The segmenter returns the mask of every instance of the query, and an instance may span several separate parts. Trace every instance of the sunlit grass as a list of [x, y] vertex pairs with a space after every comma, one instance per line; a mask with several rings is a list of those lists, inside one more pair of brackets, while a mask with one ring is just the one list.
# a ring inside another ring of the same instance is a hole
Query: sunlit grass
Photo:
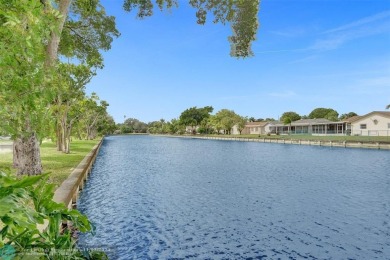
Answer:
[[[100, 140], [74, 140], [71, 144], [71, 153], [67, 154], [57, 151], [55, 143], [49, 142], [44, 142], [41, 146], [41, 158], [43, 167], [45, 173], [50, 173], [49, 181], [56, 184], [58, 186], [68, 177], [71, 172], [82, 160]], [[6, 169], [10, 169], [16, 173], [16, 169], [12, 169], [12, 152], [6, 153], [0, 153], [0, 170]]]

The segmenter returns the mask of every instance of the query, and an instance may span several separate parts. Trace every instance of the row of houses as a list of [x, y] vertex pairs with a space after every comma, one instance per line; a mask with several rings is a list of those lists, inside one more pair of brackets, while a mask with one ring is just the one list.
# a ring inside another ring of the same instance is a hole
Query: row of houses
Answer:
[[[352, 117], [348, 119], [340, 121], [331, 121], [323, 118], [317, 119], [303, 119], [295, 121], [290, 124], [286, 125], [279, 121], [269, 122], [248, 122], [243, 130], [240, 134], [254, 134], [258, 135], [275, 134], [285, 135], [286, 134], [297, 134], [320, 135], [348, 135], [371, 136], [390, 136], [390, 111], [374, 111], [365, 115]], [[235, 125], [230, 133], [239, 135], [240, 133]]]

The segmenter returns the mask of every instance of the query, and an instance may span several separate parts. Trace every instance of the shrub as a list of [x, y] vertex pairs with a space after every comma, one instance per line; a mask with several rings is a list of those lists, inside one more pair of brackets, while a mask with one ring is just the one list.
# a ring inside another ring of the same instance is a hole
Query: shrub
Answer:
[[[47, 174], [35, 176], [27, 176], [19, 178], [8, 173], [0, 172], [0, 254], [10, 253], [14, 252], [18, 257], [30, 259], [34, 253], [34, 259], [107, 259], [106, 254], [99, 252], [89, 253], [78, 250], [75, 246], [75, 240], [73, 239], [71, 230], [67, 229], [62, 230], [62, 223], [70, 222], [74, 228], [82, 232], [92, 231], [92, 226], [87, 217], [76, 210], [68, 210], [65, 205], [57, 203], [52, 200], [54, 195], [54, 185], [47, 183], [48, 178]], [[47, 224], [46, 228], [41, 227]], [[40, 228], [37, 224], [41, 224]]]

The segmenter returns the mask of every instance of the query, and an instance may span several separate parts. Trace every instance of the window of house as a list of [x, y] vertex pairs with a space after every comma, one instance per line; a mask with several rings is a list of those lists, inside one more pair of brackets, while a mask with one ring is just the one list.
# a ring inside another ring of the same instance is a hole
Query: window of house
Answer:
[[390, 123], [388, 123], [388, 127], [390, 130]]
[[367, 125], [365, 124], [360, 124], [360, 129], [367, 129]]

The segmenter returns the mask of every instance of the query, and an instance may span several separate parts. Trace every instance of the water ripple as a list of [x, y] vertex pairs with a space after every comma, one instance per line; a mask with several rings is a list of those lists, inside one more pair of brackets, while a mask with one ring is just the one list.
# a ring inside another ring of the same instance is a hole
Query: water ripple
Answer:
[[106, 137], [89, 180], [80, 198], [79, 209], [89, 216], [96, 227], [96, 235], [84, 234], [80, 236], [79, 246], [104, 246], [115, 249], [109, 254], [112, 259], [322, 259], [390, 259], [390, 231], [389, 220], [390, 174], [388, 168], [390, 157], [387, 151], [298, 146], [274, 144], [163, 138], [144, 136]]

